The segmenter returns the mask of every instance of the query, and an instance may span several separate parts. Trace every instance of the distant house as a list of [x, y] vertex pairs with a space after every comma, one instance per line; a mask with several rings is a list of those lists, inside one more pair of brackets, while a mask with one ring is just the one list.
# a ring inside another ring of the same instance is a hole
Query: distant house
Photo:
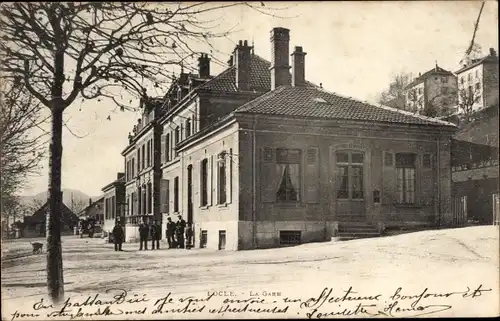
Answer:
[[[45, 236], [46, 226], [46, 217], [48, 209], [48, 200], [43, 206], [36, 211], [33, 215], [24, 217], [22, 237], [36, 237]], [[74, 213], [63, 203], [62, 204], [61, 229], [61, 235], [69, 235], [73, 234], [73, 228], [77, 225], [79, 220], [78, 216]]]
[[463, 103], [463, 99], [471, 101], [473, 111], [484, 109], [483, 108], [494, 105], [498, 105], [499, 99], [499, 93], [498, 89], [499, 83], [498, 57], [494, 48], [490, 48], [490, 54], [481, 58], [468, 61], [461, 69], [455, 72], [458, 78], [458, 82], [459, 96], [458, 94], [459, 103]]
[[89, 199], [89, 205], [85, 208], [79, 213], [79, 216], [83, 216], [87, 218], [92, 218], [96, 220], [96, 222], [103, 224], [104, 222], [104, 196], [101, 196], [100, 198], [93, 202], [92, 199]]
[[[457, 77], [451, 72], [440, 67], [436, 63], [436, 67], [420, 75], [410, 83], [405, 89], [406, 97], [406, 104], [410, 111], [431, 116], [441, 116], [453, 112], [457, 101]], [[430, 109], [435, 109], [436, 115], [429, 115]]]
[[125, 198], [125, 173], [117, 173], [117, 179], [102, 188], [103, 196], [103, 207], [104, 221], [103, 230], [110, 233], [115, 225], [116, 221], [124, 220], [125, 213], [126, 209]]

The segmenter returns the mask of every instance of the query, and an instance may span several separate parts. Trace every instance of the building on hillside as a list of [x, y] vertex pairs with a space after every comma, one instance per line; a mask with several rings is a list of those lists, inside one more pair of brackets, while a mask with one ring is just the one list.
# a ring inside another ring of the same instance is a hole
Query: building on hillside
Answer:
[[473, 111], [479, 110], [489, 106], [498, 105], [499, 101], [499, 72], [498, 57], [494, 48], [490, 48], [490, 54], [479, 59], [472, 59], [459, 70], [455, 72], [458, 78], [458, 104], [463, 104], [470, 105]]
[[125, 173], [117, 173], [117, 179], [109, 184], [102, 188], [103, 196], [103, 208], [104, 220], [103, 231], [108, 233], [111, 232], [117, 221], [123, 221], [127, 211], [125, 196]]
[[482, 224], [492, 224], [495, 220], [495, 209], [499, 210], [496, 204], [499, 198], [499, 166], [498, 161], [499, 145], [498, 141], [499, 131], [499, 109], [498, 104], [480, 110], [475, 113], [475, 120], [462, 126], [454, 136], [452, 147], [452, 179], [453, 183], [452, 194], [455, 199], [463, 199], [466, 206], [467, 219]]
[[[21, 233], [23, 237], [40, 237], [45, 236], [46, 232], [46, 219], [48, 208], [48, 201], [34, 213], [30, 216], [24, 216], [23, 228]], [[74, 233], [74, 229], [77, 225], [79, 220], [78, 216], [74, 213], [62, 202], [61, 229], [61, 235], [71, 235]]]
[[240, 41], [233, 52], [227, 69], [215, 77], [209, 76], [209, 58], [201, 56], [199, 75], [181, 75], [164, 97], [144, 102], [145, 113], [154, 112], [147, 122], [140, 121], [147, 129], [136, 129], [123, 153], [126, 165], [127, 228], [136, 229], [137, 220], [144, 216], [161, 220], [165, 228], [166, 218], [180, 215], [194, 224], [195, 246], [233, 250], [279, 246], [293, 243], [325, 240], [335, 234], [341, 224], [361, 223], [376, 227], [446, 225], [450, 223], [451, 168], [450, 163], [451, 137], [457, 127], [452, 124], [384, 106], [375, 106], [329, 92], [305, 80], [305, 52], [299, 46], [289, 55], [289, 29], [275, 28], [271, 31], [271, 63], [256, 55], [247, 41]]
[[407, 110], [434, 117], [446, 115], [454, 112], [457, 104], [457, 78], [453, 73], [440, 67], [436, 63], [436, 67], [420, 75], [410, 83], [405, 89], [406, 95], [405, 94]]
[[79, 214], [80, 217], [92, 218], [95, 219], [96, 223], [100, 224], [104, 224], [104, 196], [99, 197], [96, 201], [91, 201], [93, 200], [89, 198], [89, 205], [82, 210]]

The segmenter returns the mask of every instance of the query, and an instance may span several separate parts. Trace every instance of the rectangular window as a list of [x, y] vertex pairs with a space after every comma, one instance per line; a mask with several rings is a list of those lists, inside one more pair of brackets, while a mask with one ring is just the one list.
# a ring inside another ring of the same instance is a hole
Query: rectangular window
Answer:
[[300, 177], [301, 155], [301, 151], [298, 149], [277, 149], [276, 160], [276, 169], [279, 179], [279, 181], [276, 193], [276, 197], [277, 201], [300, 201]]
[[145, 161], [146, 155], [145, 157], [146, 149], [144, 143], [142, 146], [142, 156], [141, 169], [144, 169], [145, 167]]
[[227, 193], [226, 184], [226, 160], [227, 156], [225, 152], [222, 152], [218, 157], [218, 177], [217, 175], [218, 183], [218, 204], [225, 204], [226, 202], [226, 191]]
[[147, 160], [146, 164], [147, 167], [151, 166], [151, 142], [149, 141], [147, 141]]
[[200, 240], [200, 248], [205, 248], [207, 247], [208, 235], [207, 230], [203, 230], [201, 231]]
[[165, 159], [167, 162], [170, 161], [170, 136], [167, 132], [165, 140]]
[[208, 159], [203, 159], [201, 162], [201, 166], [200, 170], [201, 176], [200, 186], [201, 196], [201, 206], [207, 206], [208, 204]]
[[441, 93], [442, 95], [446, 95], [448, 92], [448, 88], [446, 87], [442, 87], [441, 89]]
[[443, 78], [442, 76], [442, 81], [443, 83], [447, 83], [448, 81], [448, 77], [444, 76]]
[[141, 149], [139, 146], [137, 153], [138, 160], [137, 165], [137, 172], [139, 173], [141, 169]]
[[279, 237], [280, 245], [297, 245], [301, 243], [301, 231], [280, 231], [279, 233]]
[[403, 204], [413, 204], [415, 201], [416, 170], [416, 155], [408, 153], [397, 153], [396, 156], [397, 185], [398, 199], [398, 203]]
[[360, 152], [338, 151], [336, 154], [337, 176], [337, 199], [364, 199], [364, 175], [363, 171], [364, 161], [364, 154]]
[[190, 119], [187, 119], [185, 123], [185, 134], [186, 138], [190, 136], [191, 134], [191, 123]]
[[179, 178], [178, 176], [174, 178], [174, 212], [177, 213], [179, 212]]
[[[175, 148], [180, 141], [180, 129], [178, 125], [175, 130], [175, 146], [172, 146]], [[177, 151], [174, 152], [175, 157], [177, 157]]]

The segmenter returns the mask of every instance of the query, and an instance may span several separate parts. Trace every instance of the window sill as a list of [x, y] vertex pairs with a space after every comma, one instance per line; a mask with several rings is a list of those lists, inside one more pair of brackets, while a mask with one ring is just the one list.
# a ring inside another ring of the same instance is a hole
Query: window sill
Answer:
[[290, 202], [278, 201], [280, 202], [275, 202], [273, 205], [277, 207], [290, 208], [300, 208], [305, 207], [305, 204], [303, 204], [299, 202]]
[[199, 207], [201, 211], [202, 210], [206, 210], [210, 207], [207, 205], [205, 206], [201, 206]]
[[218, 208], [227, 208], [227, 207], [229, 203], [225, 202], [227, 203], [218, 204], [218, 206], [217, 204]]
[[404, 204], [397, 203], [393, 204], [395, 207], [400, 208], [422, 208], [422, 206], [417, 204]]

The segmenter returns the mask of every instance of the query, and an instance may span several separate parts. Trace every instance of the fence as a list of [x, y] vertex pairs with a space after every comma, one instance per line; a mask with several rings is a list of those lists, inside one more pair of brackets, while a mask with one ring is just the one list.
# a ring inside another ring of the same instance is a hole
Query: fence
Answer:
[[496, 194], [492, 194], [493, 202], [493, 225], [500, 225], [500, 198], [498, 193]]
[[453, 217], [452, 224], [453, 227], [461, 227], [466, 225], [467, 223], [467, 196], [463, 196], [461, 197], [456, 197], [452, 198], [452, 213]]

